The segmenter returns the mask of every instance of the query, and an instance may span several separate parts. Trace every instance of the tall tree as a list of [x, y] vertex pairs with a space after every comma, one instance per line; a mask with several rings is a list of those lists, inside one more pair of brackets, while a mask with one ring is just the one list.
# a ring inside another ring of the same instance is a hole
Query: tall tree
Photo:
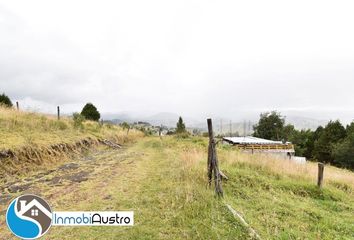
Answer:
[[354, 121], [349, 125], [347, 126], [346, 131], [347, 136], [342, 142], [335, 145], [333, 153], [334, 157], [334, 164], [341, 167], [345, 167], [354, 170]]
[[3, 94], [0, 95], [0, 105], [3, 105], [7, 107], [12, 107], [13, 105], [9, 97], [3, 93]]
[[83, 115], [87, 120], [98, 121], [100, 118], [100, 114], [96, 107], [91, 103], [87, 103], [82, 110], [81, 115]]
[[183, 121], [182, 117], [179, 117], [179, 119], [176, 126], [176, 133], [185, 133], [186, 131], [185, 123]]
[[354, 132], [354, 121], [349, 125], [347, 125], [346, 130], [348, 136], [349, 134]]
[[334, 158], [333, 154], [334, 146], [342, 141], [346, 136], [346, 131], [342, 124], [337, 120], [338, 121], [330, 121], [320, 133], [318, 140], [315, 141], [314, 152], [313, 154], [316, 159], [323, 162], [329, 163], [333, 163]]
[[284, 139], [286, 141], [293, 141], [291, 140], [295, 137], [294, 136], [297, 132], [297, 131], [293, 125], [291, 124], [287, 124], [287, 125], [283, 127], [281, 137], [282, 135], [282, 139]]
[[354, 132], [350, 133], [344, 141], [338, 144], [334, 147], [333, 153], [334, 157], [333, 164], [341, 167], [345, 167], [354, 170]]
[[281, 140], [283, 136], [283, 130], [285, 121], [284, 117], [281, 116], [281, 114], [275, 111], [271, 111], [273, 112], [266, 112], [261, 114], [260, 117], [258, 124], [254, 126], [254, 132], [253, 136], [272, 140]]

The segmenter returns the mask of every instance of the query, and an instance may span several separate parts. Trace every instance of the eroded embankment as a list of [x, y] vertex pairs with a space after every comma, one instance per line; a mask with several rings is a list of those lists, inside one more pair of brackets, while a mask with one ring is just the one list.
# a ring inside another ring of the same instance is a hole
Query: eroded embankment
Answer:
[[80, 140], [73, 143], [62, 143], [54, 144], [46, 146], [38, 146], [34, 145], [30, 146], [25, 146], [18, 149], [13, 150], [9, 149], [0, 151], [0, 178], [4, 178], [11, 175], [24, 173], [33, 170], [33, 168], [37, 168], [40, 166], [45, 166], [52, 163], [60, 161], [64, 161], [69, 158], [73, 155], [81, 154], [99, 145], [106, 145], [113, 148], [120, 148], [120, 145], [112, 141], [105, 139], [90, 137]]

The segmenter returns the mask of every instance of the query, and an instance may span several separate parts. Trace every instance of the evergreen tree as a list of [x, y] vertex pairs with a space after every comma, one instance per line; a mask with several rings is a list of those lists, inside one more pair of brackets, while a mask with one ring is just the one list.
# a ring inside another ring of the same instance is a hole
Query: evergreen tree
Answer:
[[333, 163], [334, 159], [333, 154], [334, 147], [335, 145], [340, 143], [346, 136], [346, 131], [342, 124], [337, 120], [338, 121], [330, 121], [326, 126], [320, 133], [318, 140], [315, 141], [314, 152], [314, 156], [317, 160], [328, 163]]
[[334, 164], [341, 167], [345, 167], [354, 170], [354, 122], [351, 123], [351, 124], [347, 126], [346, 131], [347, 136], [342, 143], [338, 143], [334, 148], [333, 154], [334, 156]]
[[184, 133], [186, 132], [186, 128], [184, 123], [182, 117], [179, 117], [179, 119], [176, 126], [176, 133]]
[[354, 132], [351, 132], [343, 142], [336, 145], [333, 151], [334, 159], [333, 164], [341, 167], [345, 167], [354, 170]]
[[297, 156], [304, 156], [308, 158], [307, 153], [309, 150], [309, 143], [311, 142], [311, 138], [313, 133], [311, 130], [300, 130], [293, 129], [292, 133], [288, 139], [291, 142], [295, 145], [295, 151]]
[[87, 120], [98, 121], [100, 118], [100, 114], [95, 106], [91, 103], [87, 103], [82, 110], [81, 115], [83, 115]]
[[354, 132], [354, 121], [349, 125], [347, 125], [346, 129], [347, 135], [348, 135]]
[[282, 139], [284, 139], [286, 141], [294, 141], [291, 139], [294, 139], [296, 133], [298, 132], [293, 125], [289, 124], [287, 124], [282, 130]]
[[12, 107], [13, 105], [9, 97], [3, 93], [3, 94], [0, 95], [0, 105], [3, 105], [7, 107]]

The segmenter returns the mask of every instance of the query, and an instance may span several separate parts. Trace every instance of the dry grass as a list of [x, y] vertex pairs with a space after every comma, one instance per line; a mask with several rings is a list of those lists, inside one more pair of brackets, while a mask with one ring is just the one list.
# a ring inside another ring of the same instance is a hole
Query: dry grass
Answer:
[[192, 149], [187, 149], [182, 152], [181, 155], [181, 162], [184, 169], [185, 170], [191, 170], [197, 168], [195, 167], [199, 167], [198, 165], [199, 163], [204, 161], [205, 162], [206, 157], [207, 159], [207, 155], [205, 152], [198, 148], [190, 148]]
[[[317, 163], [308, 161], [306, 164], [301, 164], [285, 159], [278, 158], [271, 155], [253, 154], [249, 154], [238, 151], [231, 148], [218, 148], [218, 154], [221, 168], [226, 169], [240, 164], [249, 166], [249, 167], [268, 172], [274, 174], [307, 180], [315, 183], [317, 179], [318, 167]], [[343, 185], [350, 186], [354, 191], [354, 172], [328, 165], [326, 165], [324, 175], [324, 184]], [[181, 154], [181, 158], [185, 169], [193, 169], [198, 167], [201, 162], [205, 162], [207, 158], [205, 147], [185, 148]], [[203, 168], [205, 174], [206, 168]]]
[[123, 129], [117, 126], [105, 124], [102, 127], [99, 123], [90, 121], [85, 121], [81, 127], [75, 127], [72, 119], [68, 117], [62, 117], [61, 120], [57, 120], [55, 116], [30, 112], [19, 111], [9, 108], [0, 107], [0, 149], [17, 149], [26, 146], [47, 146], [51, 144], [62, 143], [73, 143], [82, 139], [95, 137], [97, 138], [102, 137], [111, 139], [123, 143], [137, 139], [143, 135], [140, 131], [131, 130], [128, 136]]
[[106, 124], [102, 125], [97, 122], [88, 121], [75, 125], [73, 119], [66, 117], [62, 117], [59, 121], [55, 116], [30, 112], [19, 111], [9, 108], [0, 107], [0, 152], [11, 153], [6, 157], [1, 159], [0, 172], [0, 176], [7, 174], [13, 174], [31, 170], [34, 165], [44, 167], [58, 161], [62, 162], [66, 160], [70, 154], [80, 153], [84, 150], [88, 149], [88, 147], [97, 145], [100, 138], [105, 138], [121, 144], [123, 144], [134, 141], [143, 136], [142, 132], [135, 130], [131, 130], [128, 135], [127, 132], [118, 126], [110, 124]]
[[[221, 151], [220, 158], [223, 164], [229, 165], [240, 164], [246, 164], [262, 170], [277, 174], [285, 175], [286, 176], [307, 179], [313, 182], [315, 182], [317, 178], [318, 168], [318, 164], [314, 162], [308, 162], [304, 164], [300, 164], [290, 160], [278, 158], [270, 155], [254, 154], [253, 155], [244, 153], [237, 151]], [[348, 170], [342, 169], [328, 165], [326, 165], [324, 175], [324, 183], [345, 184], [349, 186], [354, 190], [354, 173]]]
[[[353, 200], [354, 186], [354, 173], [346, 170], [330, 166], [325, 166], [324, 186], [321, 190], [316, 187], [317, 169], [317, 163], [311, 162], [300, 164], [290, 161], [273, 157], [269, 155], [254, 155], [242, 153], [229, 146], [218, 146], [219, 166], [230, 179], [222, 183], [224, 191], [224, 201], [239, 211], [250, 225], [264, 239], [349, 239], [353, 231], [353, 214], [354, 204]], [[197, 188], [207, 188], [206, 170], [207, 158], [207, 145], [205, 139], [186, 139], [171, 144], [180, 154], [178, 158], [183, 170], [180, 175], [184, 182], [187, 200], [193, 199], [193, 195]]]
[[[197, 148], [189, 150], [182, 140], [175, 144], [174, 138], [166, 137], [162, 141], [157, 137], [146, 137], [127, 149], [129, 154], [125, 154], [124, 160], [116, 163], [115, 167], [111, 167], [106, 170], [97, 178], [81, 183], [80, 189], [69, 191], [65, 190], [65, 195], [60, 190], [55, 198], [50, 201], [57, 203], [56, 209], [74, 211], [81, 210], [108, 210], [112, 209], [123, 210], [134, 210], [135, 226], [130, 228], [120, 227], [113, 227], [57, 228], [53, 227], [45, 237], [49, 239], [189, 239], [249, 239], [247, 233], [241, 225], [237, 223], [209, 189], [205, 187], [205, 179], [199, 180], [196, 176], [202, 175], [196, 167], [201, 156]], [[189, 157], [189, 152], [199, 157], [196, 162], [194, 157]], [[180, 161], [181, 154], [188, 157]], [[117, 155], [113, 154], [113, 162]], [[104, 157], [101, 161], [107, 161]]]

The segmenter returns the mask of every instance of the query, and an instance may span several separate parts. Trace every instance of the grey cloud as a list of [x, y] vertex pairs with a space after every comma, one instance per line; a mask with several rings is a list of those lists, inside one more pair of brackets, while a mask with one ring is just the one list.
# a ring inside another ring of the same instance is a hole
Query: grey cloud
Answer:
[[[142, 2], [109, 2], [97, 5], [85, 1], [74, 3], [63, 1], [54, 3], [38, 0], [30, 3], [23, 1], [9, 1], [0, 6], [0, 89], [15, 99], [30, 99], [42, 109], [55, 108], [50, 106], [63, 105], [66, 112], [74, 111], [87, 101], [93, 101], [104, 112], [121, 112], [126, 111], [151, 113], [162, 112], [173, 112], [197, 118], [208, 116], [219, 116], [227, 118], [244, 118], [257, 116], [260, 111], [278, 109], [286, 113], [319, 118], [333, 118], [337, 116], [348, 121], [353, 118], [354, 106], [354, 67], [354, 34], [349, 29], [354, 18], [349, 10], [353, 3], [348, 2], [346, 8], [321, 3], [321, 11], [317, 11], [318, 5], [299, 2], [295, 5], [271, 1], [266, 4], [258, 2], [260, 9], [247, 2], [226, 2], [221, 3], [180, 1], [172, 4], [164, 1]], [[332, 13], [333, 19], [326, 19]]]

